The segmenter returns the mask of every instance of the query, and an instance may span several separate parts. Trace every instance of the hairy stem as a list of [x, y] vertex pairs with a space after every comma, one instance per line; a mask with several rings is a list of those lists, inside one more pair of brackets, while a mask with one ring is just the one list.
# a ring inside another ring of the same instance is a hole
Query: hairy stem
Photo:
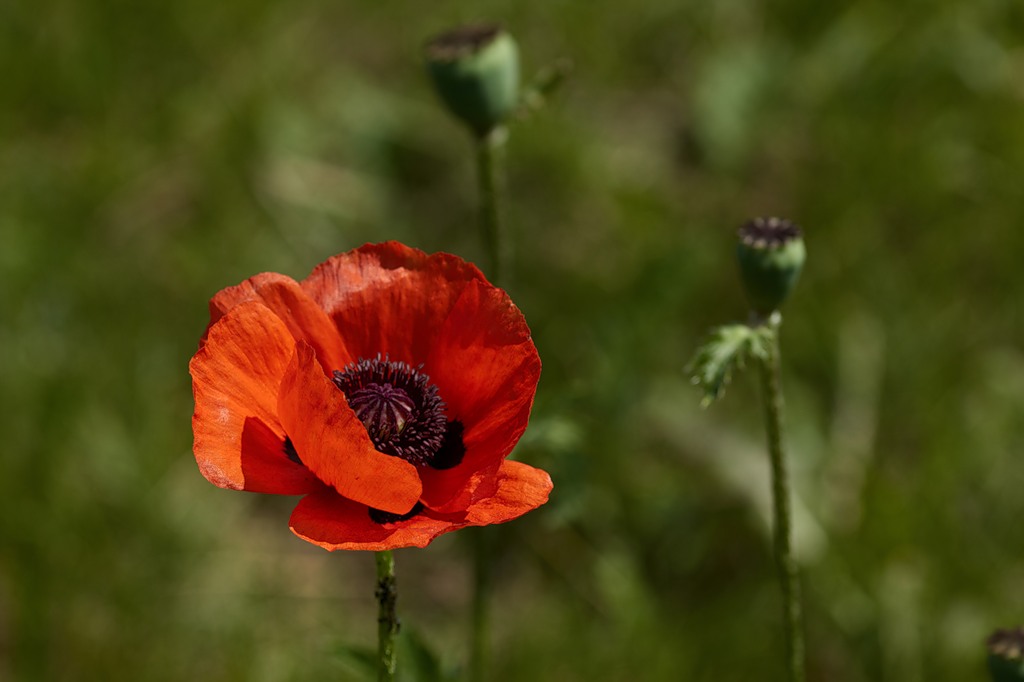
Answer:
[[378, 653], [379, 659], [378, 682], [393, 682], [395, 678], [396, 664], [396, 637], [400, 626], [396, 613], [396, 602], [397, 596], [394, 559], [391, 551], [376, 552], [377, 582], [375, 594], [379, 604], [378, 627]]
[[498, 285], [504, 273], [507, 259], [507, 246], [505, 242], [504, 225], [503, 191], [504, 173], [504, 149], [508, 131], [500, 125], [486, 135], [476, 139], [477, 167], [479, 190], [479, 218], [481, 234], [488, 265], [487, 274], [492, 283]]
[[792, 517], [788, 473], [782, 433], [783, 398], [780, 381], [780, 356], [778, 338], [778, 318], [769, 322], [771, 330], [770, 339], [765, 356], [760, 360], [760, 370], [769, 454], [771, 466], [773, 509], [773, 547], [782, 592], [787, 671], [789, 682], [804, 682], [804, 647], [802, 629], [801, 600], [797, 566], [792, 553]]

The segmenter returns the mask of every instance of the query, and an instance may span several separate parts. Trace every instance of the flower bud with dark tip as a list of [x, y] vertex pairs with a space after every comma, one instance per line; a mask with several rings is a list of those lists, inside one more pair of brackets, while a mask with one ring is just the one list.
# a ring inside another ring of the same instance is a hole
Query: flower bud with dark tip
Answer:
[[517, 106], [519, 98], [519, 69], [518, 48], [513, 38], [497, 24], [472, 24], [457, 28], [440, 35], [428, 42], [425, 49], [427, 67], [439, 96], [453, 114], [468, 125], [477, 136], [484, 137], [501, 124]]
[[806, 255], [801, 229], [789, 220], [769, 217], [750, 220], [740, 228], [737, 255], [742, 279], [747, 298], [755, 312], [760, 315], [768, 315], [778, 309], [798, 280]]
[[1000, 629], [994, 632], [986, 641], [988, 652], [988, 667], [992, 682], [1015, 682], [1024, 681], [1024, 627], [1019, 627], [1015, 629]]

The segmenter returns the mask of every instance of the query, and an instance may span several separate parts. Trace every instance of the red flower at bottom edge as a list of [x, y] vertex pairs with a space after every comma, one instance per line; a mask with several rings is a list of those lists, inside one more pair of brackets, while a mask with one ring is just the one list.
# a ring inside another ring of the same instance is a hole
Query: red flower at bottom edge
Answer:
[[304, 495], [291, 515], [290, 527], [299, 537], [325, 548], [379, 550], [426, 545], [437, 536], [462, 527], [507, 522], [546, 502], [553, 484], [546, 472], [506, 458], [526, 428], [540, 372], [540, 361], [523, 316], [503, 291], [489, 284], [476, 267], [448, 254], [428, 255], [395, 242], [367, 246], [330, 258], [301, 283], [276, 273], [264, 273], [218, 293], [210, 302], [211, 321], [190, 364], [195, 402], [193, 451], [202, 474], [218, 487], [273, 494]]

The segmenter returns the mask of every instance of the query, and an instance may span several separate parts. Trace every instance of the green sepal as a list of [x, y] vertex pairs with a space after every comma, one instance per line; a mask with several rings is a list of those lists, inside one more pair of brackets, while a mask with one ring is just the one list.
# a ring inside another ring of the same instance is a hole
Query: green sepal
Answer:
[[524, 120], [544, 107], [551, 96], [561, 87], [572, 71], [573, 65], [569, 59], [560, 59], [540, 70], [523, 90], [518, 105], [512, 116], [516, 121]]
[[733, 324], [715, 328], [711, 333], [708, 339], [698, 350], [686, 370], [691, 376], [691, 382], [702, 388], [704, 393], [701, 403], [703, 407], [707, 407], [724, 395], [725, 387], [729, 384], [734, 370], [743, 368], [749, 358], [762, 359], [768, 356], [772, 328], [765, 326], [752, 327], [745, 324]]

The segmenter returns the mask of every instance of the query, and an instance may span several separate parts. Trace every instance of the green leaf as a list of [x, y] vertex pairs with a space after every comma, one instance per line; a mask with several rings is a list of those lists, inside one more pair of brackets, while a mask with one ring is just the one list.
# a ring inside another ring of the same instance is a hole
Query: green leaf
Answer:
[[416, 630], [404, 626], [399, 637], [400, 651], [399, 667], [402, 674], [401, 679], [410, 682], [444, 682], [446, 679], [439, 656]]
[[731, 324], [714, 329], [709, 338], [698, 350], [686, 370], [690, 374], [693, 383], [703, 388], [704, 394], [701, 403], [703, 407], [707, 407], [716, 400], [722, 397], [735, 369], [742, 369], [747, 358], [764, 358], [767, 352], [771, 329], [763, 326], [751, 327], [745, 324]]
[[[398, 651], [396, 679], [400, 682], [451, 682], [459, 678], [455, 672], [444, 668], [440, 657], [418, 631], [404, 624], [397, 638]], [[358, 645], [340, 645], [335, 649], [339, 659], [356, 678], [369, 682], [377, 679], [379, 661], [377, 648]]]

